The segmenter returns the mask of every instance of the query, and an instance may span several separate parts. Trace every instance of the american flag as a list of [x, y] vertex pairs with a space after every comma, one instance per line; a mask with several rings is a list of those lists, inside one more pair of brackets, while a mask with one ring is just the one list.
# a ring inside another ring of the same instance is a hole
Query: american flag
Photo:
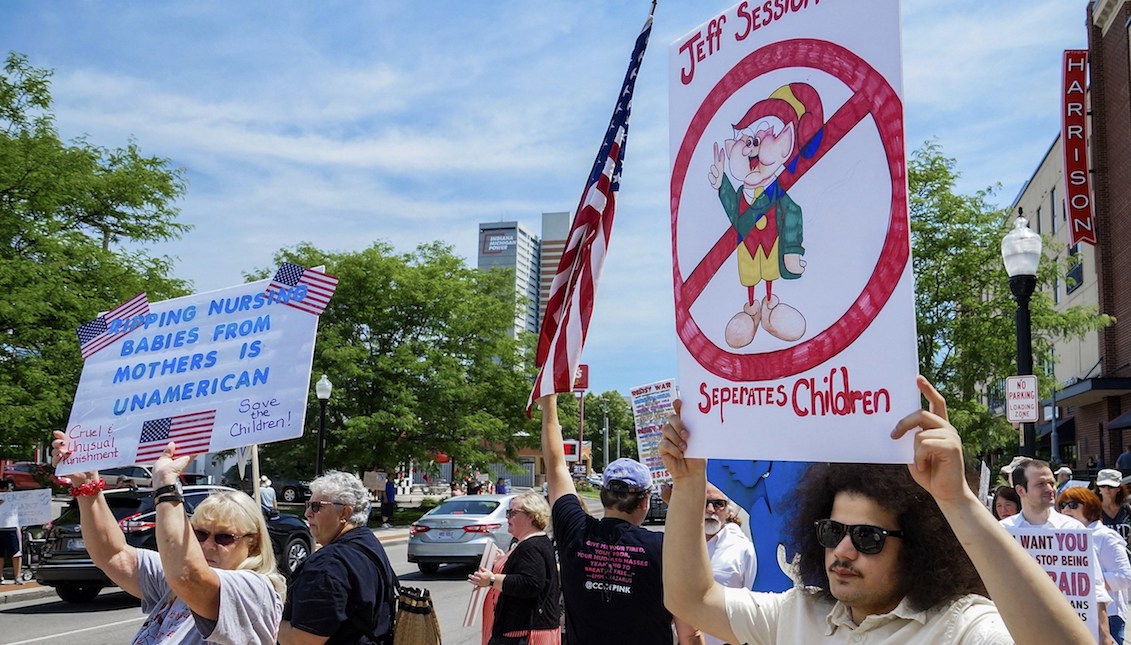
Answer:
[[215, 409], [170, 417], [155, 419], [143, 422], [139, 444], [134, 461], [140, 463], [154, 461], [159, 458], [170, 441], [176, 442], [178, 456], [200, 454], [207, 452], [210, 444], [216, 413]]
[[633, 90], [651, 31], [652, 19], [650, 15], [637, 40], [609, 126], [584, 190], [555, 276], [551, 285], [537, 349], [536, 362], [539, 372], [528, 402], [528, 415], [535, 399], [552, 393], [571, 391], [593, 309], [595, 292], [609, 242], [626, 143]]
[[136, 316], [150, 313], [146, 293], [142, 292], [115, 308], [80, 326], [77, 331], [81, 354], [84, 360], [129, 333], [129, 331], [121, 331], [111, 334], [109, 331], [111, 322], [120, 319], [129, 320]]
[[266, 291], [273, 299], [283, 302], [282, 298], [272, 294], [277, 294], [281, 291], [286, 292], [299, 285], [304, 285], [308, 288], [306, 295], [301, 301], [291, 300], [284, 302], [289, 306], [317, 315], [321, 315], [335, 291], [338, 281], [337, 277], [312, 269], [306, 269], [291, 263], [283, 263], [277, 271]]

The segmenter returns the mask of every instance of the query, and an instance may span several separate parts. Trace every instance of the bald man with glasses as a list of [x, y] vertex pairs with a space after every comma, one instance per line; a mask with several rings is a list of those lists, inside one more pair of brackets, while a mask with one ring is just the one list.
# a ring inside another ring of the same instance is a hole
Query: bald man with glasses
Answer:
[[1002, 529], [966, 484], [960, 438], [947, 419], [944, 399], [922, 376], [917, 383], [931, 406], [904, 417], [891, 434], [893, 438], [915, 433], [915, 462], [910, 465], [817, 464], [807, 472], [795, 492], [796, 508], [788, 540], [802, 585], [783, 593], [760, 593], [724, 587], [713, 580], [699, 513], [706, 495], [705, 460], [684, 457], [689, 434], [676, 411], [665, 428], [660, 453], [674, 481], [664, 544], [664, 602], [675, 616], [728, 643], [1014, 643], [1093, 643], [1090, 633], [1040, 566]]

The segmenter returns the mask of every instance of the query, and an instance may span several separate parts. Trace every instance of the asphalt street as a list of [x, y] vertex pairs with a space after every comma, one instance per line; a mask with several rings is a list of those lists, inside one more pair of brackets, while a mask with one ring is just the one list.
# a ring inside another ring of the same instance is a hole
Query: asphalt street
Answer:
[[[63, 603], [52, 590], [30, 583], [21, 587], [7, 585], [0, 588], [0, 645], [29, 645], [35, 643], [59, 643], [80, 642], [92, 645], [129, 642], [145, 618], [137, 600], [116, 588], [108, 588], [93, 602], [81, 605]], [[422, 575], [415, 565], [408, 563], [406, 555], [408, 534], [405, 527], [374, 531], [382, 541], [402, 585], [429, 589], [433, 597], [444, 643], [448, 645], [477, 645], [481, 642], [479, 616], [471, 627], [463, 627], [463, 620], [470, 596], [470, 587], [466, 580], [469, 568], [456, 566], [445, 566], [435, 575]], [[591, 505], [600, 513], [599, 505], [594, 501]], [[653, 530], [663, 530], [663, 526], [653, 526]]]

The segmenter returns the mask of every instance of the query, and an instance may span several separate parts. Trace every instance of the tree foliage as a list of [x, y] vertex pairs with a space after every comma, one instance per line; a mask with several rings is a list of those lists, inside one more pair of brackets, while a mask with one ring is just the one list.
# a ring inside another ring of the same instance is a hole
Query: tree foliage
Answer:
[[[536, 445], [538, 426], [523, 414], [533, 376], [527, 356], [532, 356], [532, 337], [517, 341], [510, 336], [516, 310], [512, 273], [503, 270], [484, 272], [471, 268], [447, 246], [436, 242], [419, 246], [413, 253], [395, 254], [387, 244], [377, 243], [357, 253], [325, 253], [306, 244], [278, 253], [275, 259], [305, 266], [326, 265], [328, 272], [340, 278], [338, 289], [320, 320], [314, 360], [313, 379], [326, 372], [335, 387], [327, 409], [326, 466], [356, 471], [376, 467], [392, 468], [411, 457], [426, 461], [439, 452], [448, 454], [461, 466], [482, 466], [503, 459], [515, 459], [519, 445]], [[311, 472], [317, 444], [318, 404], [312, 395], [305, 436], [299, 440], [266, 446], [264, 452], [272, 467], [295, 474]]]
[[[964, 444], [973, 454], [984, 455], [999, 449], [1017, 446], [1017, 432], [1003, 417], [994, 415], [983, 400], [986, 391], [994, 391], [1007, 376], [1016, 374], [1015, 303], [1001, 259], [999, 244], [1013, 222], [1007, 211], [993, 208], [987, 201], [993, 194], [991, 187], [968, 196], [956, 193], [957, 161], [944, 155], [937, 143], [928, 142], [910, 156], [908, 170], [920, 370], [947, 398], [951, 420], [963, 436]], [[1057, 311], [1048, 295], [1058, 276], [1064, 276], [1067, 266], [1050, 252], [1050, 240], [1045, 240], [1046, 257], [1039, 266], [1038, 285], [1030, 304], [1035, 366], [1049, 364], [1052, 344], [1058, 339], [1077, 337], [1111, 323], [1112, 319], [1086, 306]], [[1040, 373], [1042, 396], [1049, 396], [1054, 386], [1051, 378]]]
[[143, 290], [153, 301], [184, 294], [185, 284], [170, 277], [170, 259], [113, 248], [120, 243], [176, 239], [189, 227], [176, 221], [175, 201], [185, 190], [180, 170], [172, 169], [166, 159], [144, 156], [132, 140], [124, 148], [104, 149], [81, 139], [68, 143], [59, 139], [51, 109], [50, 71], [32, 67], [25, 56], [8, 54], [0, 80], [0, 293], [0, 335], [0, 456], [30, 457], [31, 447], [65, 425], [82, 366], [75, 332], [78, 326]]

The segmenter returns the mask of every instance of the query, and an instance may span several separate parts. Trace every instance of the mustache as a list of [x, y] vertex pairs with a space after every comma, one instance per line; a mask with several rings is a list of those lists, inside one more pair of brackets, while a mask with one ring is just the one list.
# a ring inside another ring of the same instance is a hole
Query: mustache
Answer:
[[828, 567], [828, 571], [830, 572], [835, 569], [843, 570], [858, 575], [860, 574], [850, 562], [849, 562], [836, 559]]

